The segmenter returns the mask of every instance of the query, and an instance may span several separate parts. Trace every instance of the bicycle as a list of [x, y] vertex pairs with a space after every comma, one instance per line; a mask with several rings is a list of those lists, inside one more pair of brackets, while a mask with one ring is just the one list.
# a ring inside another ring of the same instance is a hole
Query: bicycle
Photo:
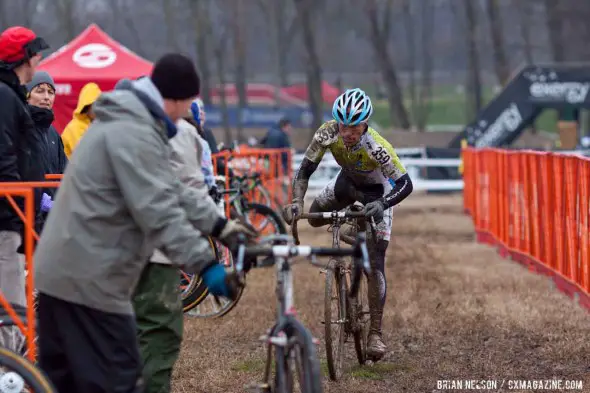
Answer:
[[[308, 257], [313, 265], [328, 268], [330, 267], [317, 263], [316, 256], [354, 256], [353, 279], [349, 295], [356, 298], [363, 271], [370, 271], [367, 248], [364, 233], [359, 233], [354, 246], [348, 249], [336, 248], [321, 248], [294, 245], [292, 236], [286, 235], [272, 235], [264, 238], [255, 246], [246, 246], [243, 240], [238, 247], [235, 274], [242, 275], [245, 257], [271, 257], [255, 263], [253, 267], [276, 266], [276, 276], [277, 320], [273, 327], [260, 339], [268, 345], [267, 356], [263, 381], [245, 387], [260, 393], [290, 393], [294, 391], [295, 381], [299, 386], [299, 392], [304, 393], [321, 393], [322, 389], [320, 364], [316, 352], [314, 339], [302, 323], [297, 320], [293, 300], [293, 279], [290, 259], [297, 256]], [[274, 377], [270, 378], [274, 350]], [[270, 243], [271, 247], [262, 247]], [[294, 371], [298, 378], [294, 379]]]
[[[13, 393], [21, 392], [40, 393], [55, 393], [57, 392], [50, 381], [41, 370], [26, 358], [4, 347], [0, 346], [0, 392]], [[11, 316], [8, 311], [0, 306], [0, 328], [12, 327], [16, 327], [17, 323]], [[10, 304], [19, 320], [26, 325], [26, 308], [15, 304]]]
[[[357, 359], [360, 365], [366, 364], [366, 351], [368, 331], [368, 326], [370, 318], [368, 302], [368, 281], [365, 275], [359, 278], [359, 284], [362, 289], [353, 296], [346, 296], [348, 289], [352, 284], [352, 278], [350, 262], [340, 257], [334, 257], [328, 262], [331, 268], [322, 271], [325, 275], [324, 314], [324, 330], [326, 354], [329, 375], [330, 379], [337, 381], [342, 376], [345, 344], [352, 335]], [[348, 243], [354, 240], [339, 232], [341, 227], [344, 223], [351, 223], [357, 235], [362, 233], [366, 236], [365, 231], [358, 231], [358, 227], [366, 230], [366, 220], [363, 212], [358, 205], [353, 205], [342, 211], [322, 212], [301, 214], [295, 218], [292, 224], [292, 233], [295, 240], [295, 244], [299, 244], [297, 225], [299, 219], [328, 219], [332, 221], [328, 231], [332, 230], [332, 248], [340, 248], [340, 239]], [[333, 300], [337, 301], [335, 310], [332, 303]], [[374, 232], [374, 222], [370, 222]], [[335, 332], [336, 340], [332, 339]], [[335, 312], [336, 316], [331, 315]]]
[[[285, 224], [277, 213], [269, 207], [264, 205], [249, 203], [245, 195], [248, 189], [248, 185], [242, 184], [235, 188], [223, 190], [224, 178], [220, 176], [217, 179], [220, 191], [212, 199], [223, 209], [224, 195], [230, 195], [231, 213], [232, 218], [242, 217], [242, 219], [255, 227], [261, 233], [265, 232], [286, 234], [287, 230]], [[182, 295], [184, 312], [194, 317], [201, 318], [217, 318], [226, 315], [237, 305], [242, 295], [241, 289], [236, 299], [231, 302], [228, 298], [208, 297], [208, 290], [200, 278], [195, 275], [191, 275], [181, 271], [181, 283], [184, 287]], [[216, 259], [229, 267], [233, 266], [233, 255], [227, 248], [220, 243], [209, 238]]]

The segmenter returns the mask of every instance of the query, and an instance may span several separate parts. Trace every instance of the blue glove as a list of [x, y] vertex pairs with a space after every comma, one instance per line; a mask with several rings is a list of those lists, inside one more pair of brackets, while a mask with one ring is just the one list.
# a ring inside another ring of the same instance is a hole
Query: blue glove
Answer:
[[43, 193], [40, 207], [42, 212], [49, 212], [50, 208], [51, 209], [53, 201], [49, 195], [45, 193]]
[[216, 263], [208, 268], [202, 273], [202, 277], [203, 281], [207, 287], [209, 292], [215, 296], [219, 296], [230, 297], [229, 289], [226, 283], [226, 278], [227, 274], [223, 265], [218, 263]]

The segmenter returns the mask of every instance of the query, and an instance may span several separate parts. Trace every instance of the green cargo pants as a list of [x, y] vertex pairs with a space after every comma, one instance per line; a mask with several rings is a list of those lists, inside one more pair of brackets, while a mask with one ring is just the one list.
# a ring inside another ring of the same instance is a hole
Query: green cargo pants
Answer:
[[136, 316], [140, 349], [143, 362], [143, 375], [146, 387], [145, 393], [169, 393], [173, 367], [179, 356], [183, 332], [183, 310], [179, 284], [179, 272], [177, 268], [168, 265], [149, 263], [142, 274], [133, 299]]

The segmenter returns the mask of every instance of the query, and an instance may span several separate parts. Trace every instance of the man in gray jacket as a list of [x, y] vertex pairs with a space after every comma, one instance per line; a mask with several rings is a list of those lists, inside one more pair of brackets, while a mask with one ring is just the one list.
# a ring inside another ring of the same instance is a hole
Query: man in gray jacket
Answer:
[[[170, 393], [172, 372], [180, 352], [183, 335], [183, 308], [179, 284], [179, 271], [163, 253], [157, 250], [142, 274], [133, 301], [136, 317], [140, 350], [143, 362], [143, 375], [146, 388], [144, 393]], [[177, 135], [170, 140], [171, 151], [170, 160], [174, 172], [182, 183], [200, 193], [202, 214], [209, 217], [208, 222], [214, 222], [224, 215], [210, 196], [201, 168], [203, 144], [208, 143], [200, 137], [196, 128], [185, 119], [181, 119], [176, 123], [178, 130]], [[121, 82], [116, 88], [125, 90], [125, 83]], [[208, 233], [206, 229], [196, 228]]]
[[71, 157], [35, 253], [35, 278], [38, 291], [39, 363], [60, 393], [75, 392], [100, 393], [105, 392], [142, 392], [143, 386], [132, 299], [139, 278], [155, 248], [162, 249], [175, 265], [187, 271], [199, 274], [213, 295], [232, 297], [237, 293], [237, 280], [215, 261], [207, 240], [195, 227], [206, 229], [213, 236], [230, 245], [239, 233], [254, 235], [239, 223], [220, 218], [210, 221], [210, 216], [203, 215], [198, 193], [180, 182], [171, 167], [169, 141], [177, 132], [174, 122], [187, 111], [192, 100], [199, 93], [200, 81], [191, 60], [181, 55], [171, 54], [163, 57], [155, 64], [151, 77], [134, 81], [131, 90], [104, 93], [92, 106], [97, 117]]

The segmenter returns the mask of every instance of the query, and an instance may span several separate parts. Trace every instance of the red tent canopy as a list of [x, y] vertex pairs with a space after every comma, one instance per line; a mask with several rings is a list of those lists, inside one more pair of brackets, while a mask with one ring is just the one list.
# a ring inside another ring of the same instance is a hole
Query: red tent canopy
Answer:
[[79, 92], [86, 83], [93, 82], [97, 83], [103, 91], [111, 90], [119, 79], [126, 78], [136, 78], [143, 75], [149, 75], [152, 69], [152, 63], [138, 56], [113, 39], [93, 23], [76, 38], [42, 61], [38, 68], [49, 73], [53, 78], [56, 84], [57, 93], [54, 108], [55, 118], [54, 125], [60, 134], [70, 120], [77, 103]]

